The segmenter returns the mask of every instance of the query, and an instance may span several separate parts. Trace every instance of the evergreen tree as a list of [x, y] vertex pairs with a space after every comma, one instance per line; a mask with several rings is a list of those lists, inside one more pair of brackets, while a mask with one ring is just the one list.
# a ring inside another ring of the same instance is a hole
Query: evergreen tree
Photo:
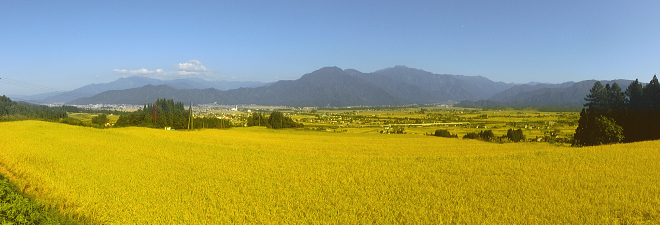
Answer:
[[100, 114], [91, 118], [92, 124], [102, 125], [109, 122], [109, 119], [108, 119], [106, 114]]
[[270, 114], [268, 122], [273, 129], [279, 129], [284, 128], [284, 116], [281, 112], [275, 111], [274, 111]]
[[660, 121], [657, 116], [660, 115], [660, 83], [659, 83], [656, 75], [654, 75], [652, 79], [643, 89], [644, 103], [641, 114], [638, 118], [639, 122], [640, 120], [639, 127], [640, 131], [643, 140], [649, 140], [660, 139]]
[[641, 130], [644, 125], [642, 118], [644, 118], [645, 105], [645, 101], [643, 91], [643, 87], [641, 83], [637, 79], [629, 84], [625, 92], [625, 114], [621, 117], [617, 118], [618, 123], [625, 131], [625, 142], [631, 142], [644, 140], [644, 134]]
[[507, 132], [507, 133], [506, 137], [510, 140], [514, 142], [519, 142], [525, 139], [525, 135], [524, 137], [523, 132], [521, 129], [516, 130], [510, 129]]
[[660, 84], [658, 80], [656, 75], [654, 75], [652, 79], [643, 89], [643, 95], [647, 106], [652, 109], [656, 109], [660, 108]]
[[283, 113], [277, 111], [273, 111], [268, 118], [267, 127], [275, 129], [288, 128], [302, 128], [304, 124], [300, 123], [297, 123], [290, 118], [289, 117], [285, 117]]
[[[627, 107], [631, 99], [626, 99], [626, 96], [638, 96], [639, 92], [635, 88], [639, 86], [633, 82], [629, 87], [634, 87], [630, 90], [626, 90], [626, 93], [622, 92], [620, 86], [615, 83], [611, 86], [608, 84], [603, 87], [601, 83], [597, 81], [594, 85], [585, 99], [588, 102], [584, 105], [588, 108], [582, 110], [574, 138], [574, 145], [583, 146], [597, 145], [603, 143], [610, 143], [623, 141], [617, 139], [619, 134], [612, 134], [608, 136], [603, 129], [610, 129], [607, 131], [621, 131], [620, 138], [623, 139], [623, 126], [635, 123], [629, 120], [631, 111]], [[617, 124], [613, 121], [620, 121], [620, 124]], [[634, 102], [639, 100], [633, 97]]]
[[483, 140], [489, 141], [494, 139], [494, 132], [493, 134], [492, 130], [485, 130], [487, 131], [482, 131], [479, 133], [479, 137]]
[[614, 109], [615, 113], [622, 110], [624, 108], [625, 100], [625, 94], [617, 83], [613, 83], [608, 94], [608, 105], [609, 107]]
[[640, 84], [637, 78], [635, 81], [631, 82], [625, 92], [626, 102], [625, 102], [628, 106], [629, 109], [640, 109], [644, 102], [643, 87], [641, 83]]
[[155, 127], [159, 128], [166, 127], [171, 127], [177, 129], [183, 129], [187, 127], [190, 113], [185, 108], [184, 104], [181, 102], [175, 102], [171, 99], [158, 99], [152, 104], [145, 104], [143, 108], [131, 113], [121, 115], [116, 124], [116, 126], [122, 127], [123, 126], [134, 126]]
[[588, 115], [586, 110], [583, 108], [580, 114], [580, 116], [578, 122], [578, 126], [576, 129], [574, 137], [574, 141], [573, 145], [576, 146], [586, 146], [593, 142], [592, 137], [592, 118]]
[[593, 111], [594, 112], [603, 110], [605, 108], [607, 96], [607, 91], [600, 82], [601, 81], [596, 81], [593, 86], [590, 90], [590, 92], [585, 99], [587, 103], [583, 105], [588, 108], [589, 111]]
[[254, 112], [247, 120], [247, 126], [263, 126], [270, 127], [266, 118], [263, 114], [256, 112]]

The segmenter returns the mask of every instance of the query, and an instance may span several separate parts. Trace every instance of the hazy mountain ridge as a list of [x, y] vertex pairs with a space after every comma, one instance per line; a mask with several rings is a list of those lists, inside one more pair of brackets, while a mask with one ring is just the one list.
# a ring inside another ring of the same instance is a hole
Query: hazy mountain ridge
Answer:
[[403, 82], [398, 81], [386, 76], [384, 76], [374, 73], [362, 73], [356, 70], [349, 69], [345, 70], [348, 74], [357, 78], [373, 84], [381, 88], [390, 94], [399, 98], [405, 102], [430, 103], [437, 102], [439, 98], [437, 95], [426, 90], [422, 89], [417, 86]]
[[438, 101], [443, 101], [452, 100], [456, 101], [465, 100], [476, 100], [488, 98], [494, 94], [505, 90], [514, 85], [501, 82], [494, 82], [486, 78], [473, 76], [451, 75], [445, 75], [435, 74], [422, 70], [410, 68], [403, 66], [394, 66], [396, 67], [380, 70], [373, 73], [383, 75], [399, 81], [417, 86], [422, 89], [433, 93], [439, 96]]
[[[226, 104], [249, 104], [299, 106], [337, 106], [422, 104], [464, 100], [475, 101], [485, 100], [486, 105], [495, 103], [512, 106], [525, 106], [536, 107], [557, 106], [575, 108], [584, 104], [584, 98], [596, 81], [567, 82], [559, 84], [529, 83], [516, 85], [512, 83], [495, 82], [481, 76], [443, 75], [403, 66], [398, 66], [369, 73], [365, 73], [352, 69], [343, 70], [337, 67], [326, 67], [304, 75], [296, 80], [282, 80], [266, 86], [225, 90], [214, 88], [203, 88], [188, 89], [186, 85], [193, 86], [189, 80], [185, 83], [177, 83], [173, 81], [166, 85], [150, 85], [119, 91], [107, 91], [90, 97], [68, 102], [67, 104], [144, 104], [153, 102], [159, 98], [170, 98], [177, 101], [190, 102], [197, 104], [211, 103]], [[631, 80], [615, 80], [613, 81], [600, 81], [604, 84], [618, 83], [624, 91]], [[128, 85], [139, 85], [138, 81]]]
[[[161, 98], [168, 96], [178, 101], [191, 101], [197, 103], [240, 104], [280, 105], [297, 106], [324, 106], [379, 105], [420, 104], [441, 102], [449, 100], [460, 100], [467, 99], [476, 100], [481, 96], [500, 91], [514, 84], [507, 84], [500, 82], [494, 82], [482, 77], [475, 77], [451, 75], [440, 75], [403, 66], [396, 67], [378, 71], [373, 73], [364, 73], [351, 69], [343, 70], [337, 67], [326, 67], [305, 75], [296, 80], [284, 81], [279, 81], [268, 86], [253, 88], [242, 88], [224, 91], [215, 89], [195, 90], [189, 90], [200, 96], [193, 97], [180, 90], [160, 88], [161, 92]], [[141, 104], [153, 102], [154, 87], [145, 87], [142, 94], [138, 93], [140, 88], [128, 91], [123, 95], [119, 92], [101, 93], [100, 95], [69, 102], [68, 104], [91, 104], [95, 103], [118, 104], [124, 103]]]
[[245, 87], [256, 87], [268, 85], [268, 83], [257, 82], [253, 81], [209, 81], [198, 78], [192, 78], [169, 80], [162, 80], [137, 76], [120, 78], [112, 82], [107, 83], [91, 84], [66, 92], [41, 94], [29, 96], [25, 99], [47, 103], [68, 102], [82, 98], [90, 97], [103, 92], [113, 90], [123, 90], [142, 87], [148, 85], [152, 85], [156, 86], [161, 85], [166, 85], [178, 89], [203, 89], [214, 88], [220, 90], [227, 90]]
[[120, 91], [108, 91], [88, 98], [84, 98], [73, 101], [67, 104], [91, 104], [95, 103], [116, 104], [144, 104], [153, 102], [158, 98], [170, 98], [176, 101], [191, 102], [198, 104], [204, 103], [233, 104], [287, 105], [292, 106], [317, 106], [370, 105], [403, 104], [400, 100], [374, 85], [351, 76], [336, 67], [326, 67], [305, 75], [298, 80], [290, 81], [282, 80], [268, 86], [253, 88], [242, 88], [225, 91], [214, 89], [182, 89], [178, 90], [164, 85], [158, 86], [147, 86]]
[[505, 102], [509, 98], [513, 97], [521, 93], [526, 92], [533, 91], [546, 88], [564, 88], [569, 87], [575, 84], [575, 82], [563, 82], [565, 83], [556, 84], [536, 83], [532, 85], [530, 84], [526, 84], [516, 85], [512, 87], [501, 92], [495, 94], [487, 99], [493, 101]]
[[[487, 101], [503, 103], [505, 105], [517, 107], [555, 107], [569, 109], [577, 109], [581, 108], [587, 102], [583, 99], [588, 95], [596, 80], [587, 80], [578, 82], [568, 82], [557, 84], [518, 85], [495, 95]], [[603, 85], [617, 83], [624, 92], [632, 80], [620, 80], [600, 81]]]

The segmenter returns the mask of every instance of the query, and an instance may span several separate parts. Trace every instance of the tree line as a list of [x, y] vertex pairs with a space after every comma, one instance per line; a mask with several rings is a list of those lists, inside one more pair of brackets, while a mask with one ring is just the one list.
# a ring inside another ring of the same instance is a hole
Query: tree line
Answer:
[[247, 120], [247, 126], [265, 126], [269, 128], [277, 129], [286, 128], [301, 128], [305, 126], [301, 123], [297, 123], [291, 118], [286, 116], [282, 113], [277, 111], [272, 111], [268, 117], [261, 113], [257, 112], [253, 113]]
[[600, 82], [596, 82], [585, 99], [587, 102], [581, 112], [574, 139], [574, 146], [589, 146], [612, 143], [627, 142], [631, 142], [660, 139], [660, 120], [657, 118], [660, 113], [660, 84], [655, 74], [651, 81], [645, 85], [636, 80], [629, 85], [625, 91], [622, 91], [620, 86], [615, 83], [610, 86], [609, 84], [603, 86]]
[[62, 107], [52, 107], [41, 105], [37, 105], [20, 102], [16, 102], [7, 97], [3, 95], [4, 96], [0, 96], [0, 121], [12, 121], [16, 120], [37, 119], [41, 119], [51, 121], [58, 121], [61, 119], [68, 117], [66, 109]]
[[[496, 137], [492, 131], [493, 130], [480, 131], [479, 133], [473, 132], [468, 133], [461, 138], [465, 139], [474, 139], [486, 141], [497, 142], [505, 142], [506, 139], [513, 142], [519, 142], [525, 140], [522, 129], [514, 130], [510, 128], [507, 132], [507, 134], [500, 137]], [[451, 134], [448, 130], [444, 129], [439, 129], [434, 132], [433, 136], [454, 138], [458, 138], [458, 134]]]
[[[79, 120], [68, 117], [68, 113], [100, 113], [106, 116], [105, 114], [111, 114], [118, 115], [125, 114], [125, 112], [116, 110], [104, 110], [80, 108], [73, 106], [69, 106], [65, 105], [53, 107], [51, 106], [39, 105], [22, 102], [13, 101], [9, 98], [3, 95], [4, 96], [0, 96], [0, 121], [13, 121], [34, 119], [65, 123], [73, 125], [88, 126], [89, 124], [85, 125]], [[100, 123], [95, 123], [92, 120], [92, 124], [102, 124]]]
[[174, 102], [173, 99], [158, 99], [152, 104], [145, 104], [142, 109], [138, 109], [137, 111], [121, 115], [115, 125], [116, 126], [121, 127], [134, 126], [158, 128], [169, 127], [176, 129], [190, 129], [213, 128], [228, 128], [232, 126], [230, 121], [226, 119], [222, 119], [215, 117], [202, 117], [192, 118], [190, 110], [186, 110], [182, 102]]

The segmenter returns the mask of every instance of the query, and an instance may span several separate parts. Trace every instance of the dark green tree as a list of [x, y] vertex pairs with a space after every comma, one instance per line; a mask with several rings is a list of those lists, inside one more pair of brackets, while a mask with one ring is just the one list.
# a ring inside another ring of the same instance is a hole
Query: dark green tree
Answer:
[[304, 124], [300, 123], [297, 123], [290, 118], [291, 117], [287, 117], [282, 113], [277, 111], [273, 111], [270, 115], [267, 122], [268, 122], [267, 126], [270, 128], [276, 129], [287, 128], [302, 128]]
[[493, 130], [485, 130], [487, 131], [482, 131], [479, 133], [479, 137], [483, 140], [488, 141], [494, 140], [495, 135], [494, 134], [492, 131]]
[[478, 134], [474, 132], [469, 132], [471, 133], [468, 133], [461, 138], [466, 139], [475, 139], [479, 138], [479, 135]]
[[660, 139], [660, 120], [657, 115], [660, 115], [660, 83], [659, 83], [656, 75], [654, 75], [652, 79], [643, 89], [644, 103], [642, 111], [638, 117], [640, 121], [637, 128], [640, 132], [643, 140], [651, 140]]
[[99, 114], [99, 115], [92, 117], [91, 122], [92, 120], [92, 124], [100, 125], [104, 125], [104, 124], [109, 122], [109, 119], [108, 119], [106, 114]]
[[601, 81], [596, 81], [593, 86], [590, 90], [590, 92], [585, 99], [588, 102], [583, 105], [590, 111], [594, 112], [601, 111], [606, 108], [607, 96], [608, 95], [607, 91], [600, 82]]
[[166, 127], [171, 127], [177, 129], [182, 129], [187, 128], [190, 112], [184, 108], [184, 104], [181, 102], [175, 102], [171, 99], [158, 99], [152, 104], [147, 104], [143, 106], [143, 108], [131, 113], [121, 115], [115, 125], [119, 127], [130, 126], [138, 126], [159, 128]]
[[514, 142], [519, 142], [525, 139], [525, 135], [524, 137], [523, 132], [521, 129], [516, 130], [510, 129], [507, 131], [507, 135], [506, 135], [508, 139]]
[[583, 108], [580, 115], [578, 122], [578, 126], [576, 129], [574, 137], [574, 146], [587, 146], [593, 143], [592, 133], [594, 128], [593, 121], [593, 117], [586, 113], [588, 112]]
[[658, 80], [656, 75], [654, 75], [652, 79], [643, 89], [643, 94], [645, 101], [644, 101], [648, 108], [652, 109], [656, 109], [660, 108], [660, 84]]
[[593, 140], [593, 145], [607, 144], [614, 143], [619, 143], [623, 141], [624, 137], [623, 133], [623, 129], [621, 126], [617, 125], [615, 121], [611, 119], [601, 115], [596, 117], [595, 116], [594, 124], [598, 132], [594, 135]]
[[583, 110], [580, 116], [578, 127], [574, 136], [574, 146], [590, 146], [622, 142], [624, 138], [623, 128], [616, 124], [615, 120], [606, 117], [602, 115], [593, 115]]
[[645, 98], [643, 92], [643, 86], [637, 79], [630, 83], [625, 92], [625, 107], [623, 116], [617, 117], [616, 121], [625, 131], [625, 142], [631, 142], [644, 140], [645, 132], [643, 132], [643, 127], [647, 125], [642, 118], [645, 118], [645, 115], [648, 110], [645, 102]]
[[262, 114], [258, 112], [254, 112], [247, 120], [247, 126], [263, 126], [270, 127], [270, 126], [266, 117]]
[[434, 136], [442, 137], [457, 138], [458, 138], [458, 136], [457, 134], [453, 134], [453, 136], [448, 130], [444, 129], [439, 129], [434, 132]]
[[277, 111], [273, 111], [270, 115], [268, 121], [269, 126], [274, 129], [279, 129], [284, 128], [284, 117], [283, 113]]
[[644, 102], [643, 93], [643, 87], [641, 83], [640, 83], [637, 78], [635, 81], [631, 82], [625, 92], [626, 101], [626, 105], [627, 103], [629, 109], [636, 109], [641, 108]]

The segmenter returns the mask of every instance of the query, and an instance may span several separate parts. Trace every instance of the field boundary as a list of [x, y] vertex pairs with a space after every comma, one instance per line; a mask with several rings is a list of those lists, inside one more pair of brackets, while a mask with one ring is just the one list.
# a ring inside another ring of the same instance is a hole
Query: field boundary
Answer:
[[[39, 194], [40, 190], [46, 190], [51, 188], [42, 186], [42, 182], [31, 181], [25, 174], [13, 171], [0, 157], [0, 174], [12, 184], [21, 195], [42, 206], [45, 210], [55, 214], [58, 217], [60, 217], [59, 221], [65, 224], [91, 224], [105, 224], [94, 219], [75, 212], [75, 209], [64, 204], [55, 202], [51, 196], [44, 196], [43, 194]], [[41, 180], [37, 176], [37, 180]], [[74, 209], [74, 210], [66, 210], [68, 209]], [[26, 183], [20, 182], [21, 180]]]

